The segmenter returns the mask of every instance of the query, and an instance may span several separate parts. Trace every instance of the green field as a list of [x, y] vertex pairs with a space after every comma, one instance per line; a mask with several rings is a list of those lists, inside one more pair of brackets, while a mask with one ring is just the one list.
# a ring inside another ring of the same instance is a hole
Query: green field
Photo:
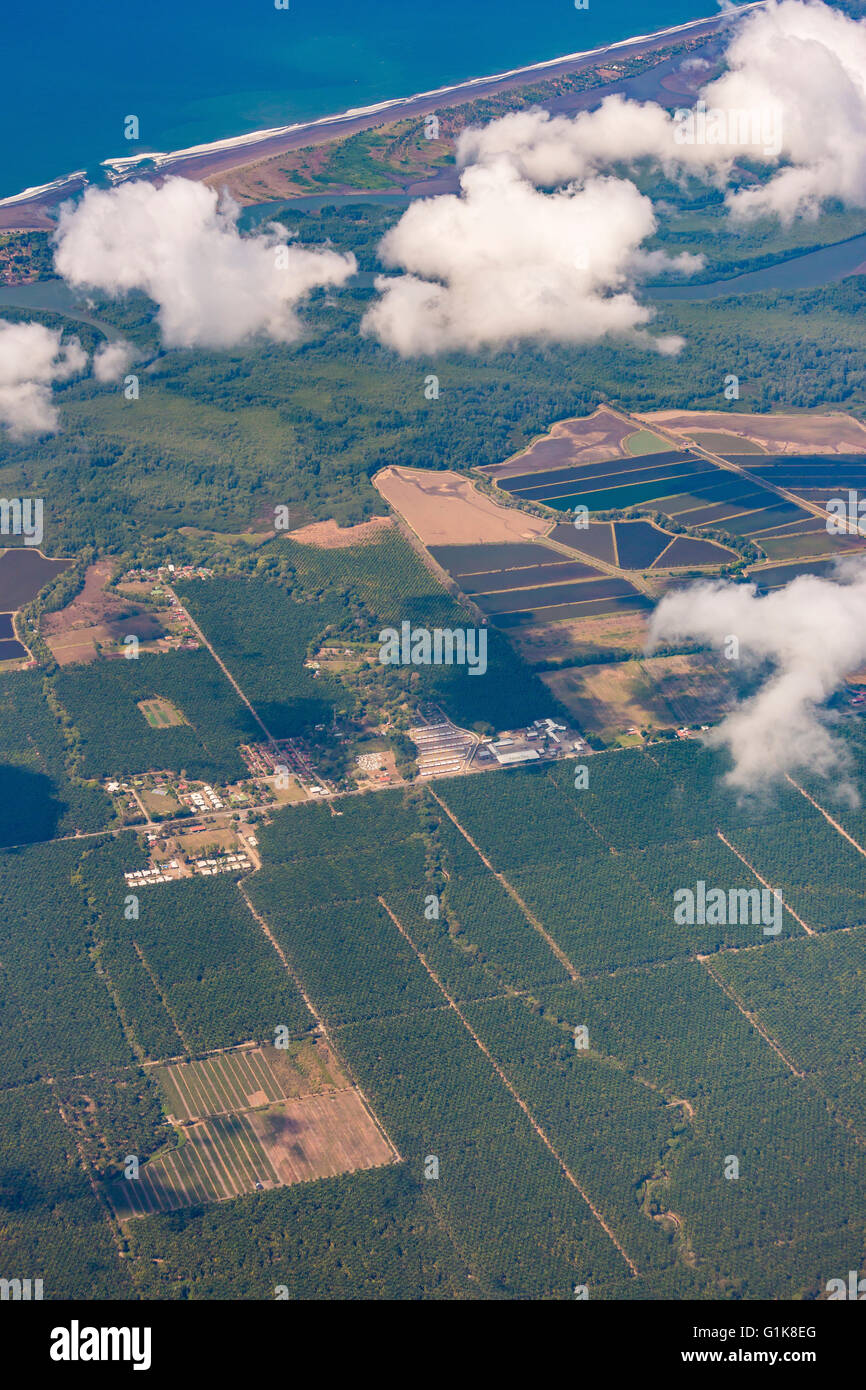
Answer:
[[[244, 765], [237, 750], [240, 743], [261, 735], [254, 721], [206, 650], [141, 655], [137, 660], [104, 661], [62, 670], [56, 677], [57, 697], [77, 730], [77, 746], [85, 773], [97, 778], [155, 770], [185, 771], [189, 777], [211, 780], [236, 780], [244, 775]], [[172, 713], [167, 724], [151, 723], [142, 705], [167, 717], [167, 711], [184, 711], [180, 721]]]
[[628, 455], [639, 456], [668, 451], [671, 447], [670, 442], [663, 439], [648, 429], [642, 429], [628, 436], [622, 441]]
[[[792, 785], [763, 805], [740, 805], [719, 781], [725, 763], [695, 743], [593, 755], [587, 788], [574, 789], [572, 763], [483, 775], [280, 811], [258, 833], [265, 866], [246, 885], [289, 970], [231, 881], [193, 880], [147, 890], [136, 918], [125, 917], [122, 873], [143, 861], [132, 837], [37, 847], [4, 855], [0, 873], [11, 912], [0, 947], [0, 1037], [5, 1077], [49, 1151], [75, 1126], [86, 1162], [127, 1232], [129, 1292], [179, 1297], [265, 1296], [280, 1283], [296, 1298], [344, 1290], [348, 1296], [408, 1298], [569, 1299], [580, 1282], [597, 1298], [809, 1298], [856, 1262], [866, 1231], [860, 1196], [866, 1179], [862, 983], [866, 902], [857, 852]], [[98, 1252], [88, 1278], [97, 1294], [114, 1280], [111, 1232], [80, 1167], [58, 1207], [51, 1185], [12, 1225], [15, 1248], [44, 1247], [43, 1264], [62, 1296], [83, 1286], [62, 1262], [68, 1222]], [[726, 925], [676, 922], [673, 897], [684, 884], [760, 887], [758, 875], [780, 889], [786, 906], [776, 936], [752, 919]], [[348, 1134], [357, 1083], [401, 1160], [354, 1174], [322, 1107], [332, 1093]], [[313, 1158], [294, 1153], [292, 1135], [302, 1116], [321, 1147]], [[38, 1183], [42, 1157], [26, 1155], [16, 1185]], [[325, 1046], [293, 978], [306, 990], [329, 1032]], [[296, 1040], [284, 1057], [269, 1047], [279, 1024]], [[129, 1152], [143, 1160], [138, 1184], [120, 1176]], [[739, 1181], [724, 1178], [726, 1155], [740, 1161]], [[235, 1253], [214, 1265], [215, 1247]]]
[[0, 676], [0, 846], [46, 840], [65, 834], [96, 831], [111, 820], [111, 803], [97, 786], [86, 785], [77, 774], [73, 745], [64, 736], [59, 714], [53, 710], [46, 697], [43, 678], [39, 672], [21, 671]]
[[[437, 700], [456, 723], [467, 727], [480, 720], [501, 729], [555, 712], [556, 706], [546, 686], [524, 666], [501, 635], [491, 628], [487, 636], [487, 670], [482, 676], [471, 675], [465, 666], [384, 666], [376, 660], [381, 628], [407, 622], [426, 629], [475, 627], [478, 621], [446, 592], [403, 538], [390, 534], [380, 541], [346, 549], [324, 550], [282, 539], [260, 551], [251, 577], [230, 576], [178, 586], [184, 601], [275, 737], [289, 737], [330, 721], [334, 715], [357, 715], [367, 709], [378, 723], [385, 702]], [[302, 663], [322, 642], [342, 639], [367, 646], [373, 664], [362, 681], [348, 684], [322, 673], [315, 679]]]

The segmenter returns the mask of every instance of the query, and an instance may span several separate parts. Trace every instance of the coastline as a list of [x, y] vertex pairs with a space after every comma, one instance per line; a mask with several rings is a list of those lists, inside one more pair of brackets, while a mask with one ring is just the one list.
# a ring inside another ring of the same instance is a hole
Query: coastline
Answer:
[[[608, 55], [637, 54], [667, 45], [673, 38], [709, 35], [762, 6], [767, 0], [750, 0], [733, 11], [725, 11], [649, 33], [496, 74], [468, 79], [463, 82], [312, 120], [241, 135], [165, 153], [155, 152], [104, 159], [101, 164], [111, 182], [118, 183], [139, 171], [142, 178], [160, 178], [170, 174], [199, 180], [273, 156], [346, 136], [383, 124], [385, 120], [430, 114], [444, 105], [457, 105], [523, 85], [535, 79], [547, 79], [592, 66]], [[76, 172], [0, 200], [0, 231], [50, 229], [53, 225], [51, 213], [69, 194], [79, 192], [89, 184], [84, 170]]]

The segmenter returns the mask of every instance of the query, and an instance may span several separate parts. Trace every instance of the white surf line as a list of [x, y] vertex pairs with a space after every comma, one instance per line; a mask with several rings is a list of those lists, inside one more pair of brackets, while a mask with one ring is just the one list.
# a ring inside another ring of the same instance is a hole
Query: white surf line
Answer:
[[[269, 128], [165, 153], [156, 152], [106, 159], [102, 164], [122, 175], [137, 164], [152, 161], [156, 168], [165, 168], [180, 160], [227, 151], [306, 130], [314, 130], [344, 121], [400, 110], [417, 102], [448, 96], [517, 77], [534, 77], [568, 64], [675, 35], [681, 35], [715, 22], [722, 28], [726, 16], [710, 14], [681, 24], [585, 50], [578, 51], [494, 74], [480, 76], [407, 96], [391, 99], [304, 122]], [[767, 0], [752, 0], [726, 17], [733, 19], [764, 6]]]
[[866, 850], [801, 786], [790, 775], [786, 774], [786, 780], [812, 804], [836, 831], [845, 839], [862, 855], [866, 858]]
[[[634, 47], [660, 39], [686, 34], [707, 25], [723, 27], [726, 20], [733, 20], [764, 6], [768, 0], [752, 0], [727, 15], [709, 15], [647, 34], [632, 37], [495, 74], [466, 79], [460, 82], [403, 97], [389, 99], [382, 102], [303, 122], [268, 128], [168, 152], [144, 152], [137, 155], [108, 158], [100, 162], [116, 180], [133, 171], [137, 165], [149, 165], [157, 170], [166, 169], [179, 162], [244, 148], [306, 130], [313, 133], [319, 129], [369, 116], [401, 111], [417, 103], [464, 93], [470, 94], [476, 89], [513, 78], [542, 76], [568, 64]], [[0, 207], [37, 200], [79, 179], [86, 185], [86, 171], [81, 170], [0, 200]]]
[[78, 170], [66, 175], [62, 176], [43, 185], [26, 188], [17, 194], [0, 199], [0, 207], [10, 206], [26, 201], [36, 200], [47, 194], [60, 191], [67, 186], [77, 182], [86, 183], [86, 170]]
[[473, 1028], [459, 1006], [449, 993], [426, 959], [390, 908], [381, 894], [378, 900], [417, 957], [431, 979], [436, 985], [479, 1049], [490, 1063], [496, 1074], [520, 1107], [534, 1130], [559, 1165], [564, 1175], [579, 1194], [629, 1267], [634, 1277], [639, 1277], [640, 1273], [637, 1267], [556, 1149], [513, 1084]]
[[[736, 856], [749, 870], [758, 881], [769, 891], [775, 894], [778, 890], [773, 889], [769, 883], [760, 875], [754, 867], [745, 857], [726, 837], [721, 830], [716, 829], [717, 836]], [[809, 936], [819, 935], [787, 904], [779, 891], [779, 899], [786, 910], [793, 917]]]

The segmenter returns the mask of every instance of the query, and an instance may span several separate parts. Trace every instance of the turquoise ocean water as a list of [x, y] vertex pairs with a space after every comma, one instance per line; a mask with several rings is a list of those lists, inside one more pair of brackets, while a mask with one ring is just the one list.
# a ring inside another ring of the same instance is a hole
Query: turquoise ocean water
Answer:
[[[37, 7], [9, 7], [4, 16], [2, 41], [0, 198], [80, 169], [94, 169], [102, 159], [151, 150], [168, 150], [333, 113], [590, 48], [717, 13], [713, 0], [592, 0], [581, 10], [570, 0], [290, 0], [288, 9], [277, 10], [273, 0], [149, 0], [143, 5], [45, 0]], [[136, 145], [123, 139], [123, 120], [130, 113], [139, 116], [141, 140]]]

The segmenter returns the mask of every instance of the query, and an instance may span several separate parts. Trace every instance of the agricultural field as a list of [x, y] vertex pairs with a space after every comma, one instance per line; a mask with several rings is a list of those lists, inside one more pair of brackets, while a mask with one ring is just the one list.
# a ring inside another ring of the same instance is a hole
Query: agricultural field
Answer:
[[177, 1127], [177, 1145], [151, 1157], [134, 1180], [118, 1178], [105, 1185], [105, 1192], [119, 1220], [232, 1198], [245, 1193], [352, 1172], [392, 1162], [394, 1155], [356, 1090], [344, 1077], [325, 1043], [310, 1041], [295, 1044], [289, 1055], [274, 1047], [244, 1048], [212, 1055], [204, 1061], [169, 1064], [158, 1069], [158, 1081], [171, 1122]]
[[24, 1089], [4, 1090], [0, 1097], [0, 1202], [2, 1206], [3, 1259], [6, 1271], [22, 1272], [19, 1277], [42, 1278], [44, 1300], [76, 1298], [106, 1300], [135, 1298], [135, 1289], [128, 1260], [120, 1258], [104, 1208], [94, 1193], [79, 1160], [73, 1137], [64, 1121], [56, 1092], [45, 1085]]
[[[694, 432], [717, 431], [728, 441], [727, 447], [718, 449], [720, 453], [741, 453], [766, 452], [785, 454], [866, 452], [866, 431], [859, 420], [848, 414], [819, 411], [811, 411], [794, 414], [777, 413], [765, 414], [719, 411], [665, 411], [640, 412], [639, 417], [651, 425], [656, 422], [666, 430], [700, 441]], [[732, 447], [730, 443], [732, 437], [754, 447]]]
[[0, 672], [0, 846], [48, 840], [61, 835], [101, 830], [111, 819], [111, 802], [94, 783], [84, 781], [74, 770], [72, 751], [58, 716], [46, 698], [43, 676], [37, 671]]
[[170, 701], [160, 698], [138, 701], [138, 707], [151, 727], [160, 728], [183, 725], [188, 723], [181, 711], [176, 708]]
[[[772, 808], [746, 813], [719, 784], [720, 760], [694, 745], [660, 749], [658, 758], [629, 751], [591, 759], [589, 791], [571, 787], [567, 767], [497, 774], [494, 799], [487, 778], [454, 779], [422, 794], [395, 792], [353, 803], [347, 826], [318, 806], [283, 814], [262, 834], [271, 868], [252, 882], [252, 898], [318, 1006], [336, 1045], [401, 1155], [408, 1180], [420, 1183], [430, 1154], [438, 1161], [438, 1179], [424, 1190], [484, 1297], [563, 1296], [567, 1267], [578, 1268], [599, 1297], [718, 1296], [729, 1281], [743, 1298], [812, 1296], [828, 1262], [842, 1266], [864, 1234], [862, 1221], [842, 1229], [838, 1212], [858, 1209], [854, 1194], [866, 1174], [862, 1155], [842, 1120], [854, 1116], [840, 1077], [863, 1046], [850, 1042], [831, 1081], [804, 1071], [751, 996], [746, 1003], [728, 980], [728, 964], [772, 963], [775, 950], [805, 963], [812, 945], [843, 937], [833, 929], [813, 938], [786, 909], [778, 938], [766, 938], [756, 924], [677, 926], [672, 919], [673, 891], [698, 879], [748, 888], [760, 884], [740, 857], [748, 833], [767, 841], [781, 824], [795, 840], [816, 839], [817, 811], [790, 787]], [[393, 825], [392, 854], [347, 878], [340, 865], [360, 863], [377, 842], [383, 817]], [[732, 1197], [717, 1157], [739, 1146], [751, 1180]], [[797, 1157], [783, 1184], [771, 1156], [779, 1147]], [[194, 1215], [187, 1226], [194, 1262], [205, 1219]], [[588, 1049], [574, 1049], [576, 1026], [588, 1026]], [[822, 979], [822, 963], [811, 959], [803, 981]], [[438, 918], [424, 912], [430, 891], [440, 898]], [[299, 828], [291, 837], [281, 827], [290, 813]], [[835, 992], [826, 983], [824, 1008], [833, 1011]], [[840, 956], [836, 976], [854, 981]], [[492, 1152], [483, 1135], [504, 1137]], [[730, 1116], [730, 1145], [720, 1126]]]
[[505, 506], [478, 490], [469, 479], [455, 473], [389, 467], [375, 475], [374, 484], [383, 498], [408, 524], [425, 546], [460, 545], [517, 541], [542, 535], [546, 529], [545, 523], [539, 519]]
[[165, 627], [157, 614], [122, 594], [107, 587], [114, 571], [114, 564], [106, 560], [88, 566], [81, 589], [64, 608], [42, 614], [39, 632], [59, 666], [96, 661], [100, 648], [123, 650], [123, 638], [135, 635], [141, 643], [151, 642], [165, 635]]
[[623, 456], [623, 441], [636, 433], [633, 426], [605, 406], [600, 406], [592, 415], [584, 418], [556, 422], [545, 435], [535, 441], [526, 449], [501, 463], [482, 467], [479, 471], [492, 482], [514, 475], [526, 475], [576, 465], [587, 465]]
[[178, 1123], [265, 1106], [283, 1100], [343, 1088], [348, 1084], [336, 1059], [322, 1040], [308, 1038], [289, 1043], [285, 1049], [272, 1046], [244, 1047], [217, 1054], [201, 1061], [172, 1064], [158, 1069], [157, 1076], [169, 1118]]
[[[698, 456], [674, 451], [649, 455], [635, 460], [521, 477], [509, 477], [501, 484], [512, 496], [565, 512], [584, 505], [590, 512], [643, 508], [661, 512], [682, 526], [715, 530], [759, 542], [782, 526], [809, 520], [812, 514], [763, 488], [759, 478], [746, 477], [722, 468]], [[670, 557], [671, 564], [730, 563], [732, 554], [696, 537], [679, 537], [680, 542], [691, 541], [689, 548], [680, 543], [681, 557]], [[633, 550], [637, 566], [653, 561], [641, 559], [646, 550], [636, 535], [618, 562], [625, 567]], [[851, 538], [825, 537], [824, 554], [849, 549]], [[592, 553], [603, 559], [609, 551], [606, 541], [599, 539]], [[571, 543], [578, 549], [584, 532], [575, 530]], [[565, 531], [557, 527], [552, 534], [555, 539], [564, 539]], [[617, 522], [617, 538], [629, 536]], [[667, 567], [669, 556], [661, 558], [659, 567]]]
[[475, 1300], [481, 1296], [473, 1273], [453, 1244], [430, 1197], [430, 1184], [398, 1163], [318, 1182], [297, 1184], [174, 1213], [170, 1220], [161, 1217], [130, 1222], [126, 1228], [142, 1295], [147, 1298], [273, 1300], [275, 1288], [286, 1288], [291, 1299], [321, 1299], [324, 1290], [332, 1299], [440, 1300]]
[[[793, 785], [762, 806], [741, 806], [720, 781], [724, 760], [693, 742], [590, 756], [586, 788], [573, 786], [574, 763], [505, 771], [342, 801], [280, 810], [258, 832], [265, 867], [245, 883], [256, 917], [232, 882], [203, 880], [151, 890], [137, 920], [124, 920], [119, 883], [136, 850], [117, 841], [27, 850], [20, 908], [0, 952], [12, 1057], [20, 1056], [21, 1012], [31, 1026], [31, 1059], [3, 1073], [52, 1103], [58, 1134], [74, 1127], [101, 1194], [129, 1240], [128, 1277], [141, 1292], [235, 1297], [244, 1270], [250, 1297], [284, 1282], [300, 1297], [313, 1276], [287, 1247], [303, 1218], [306, 1257], [349, 1261], [356, 1296], [375, 1295], [405, 1277], [404, 1297], [569, 1299], [578, 1279], [598, 1298], [776, 1297], [813, 1297], [836, 1267], [847, 1269], [866, 1233], [857, 1198], [866, 1179], [859, 1086], [866, 1066], [858, 1006], [866, 912], [855, 851]], [[758, 922], [676, 922], [674, 893], [701, 880], [749, 893], [770, 881], [784, 898], [779, 933], [767, 937]], [[81, 924], [49, 963], [43, 946], [60, 895], [64, 920]], [[48, 1218], [39, 1206], [20, 1220], [16, 1241], [34, 1241]], [[36, 1020], [46, 967], [62, 1010]], [[739, 1153], [744, 1180], [726, 1183], [720, 1155]], [[92, 1214], [111, 1267], [110, 1227], [97, 1201]], [[121, 1176], [128, 1153], [141, 1156], [138, 1180]], [[212, 1263], [217, 1248], [237, 1251], [238, 1261]], [[283, 1024], [290, 1045], [274, 1048], [274, 1028]], [[23, 857], [13, 854], [3, 872], [15, 876]], [[46, 901], [32, 899], [32, 882], [43, 882]]]
[[[716, 538], [681, 534], [661, 548], [664, 530], [649, 522], [592, 522], [574, 535], [560, 523], [550, 533], [551, 539], [620, 569], [713, 567], [736, 562], [737, 553], [722, 543], [728, 535], [759, 545], [771, 559], [840, 554], [864, 547], [862, 539], [827, 535], [824, 518], [769, 490], [777, 486], [819, 505], [849, 486], [856, 487], [864, 474], [866, 431], [851, 417], [827, 417], [811, 429], [814, 436], [853, 441], [856, 452], [774, 454], [768, 458], [762, 443], [745, 432], [752, 427], [779, 435], [773, 448], [782, 448], [785, 437], [798, 431], [789, 422], [813, 417], [718, 416], [720, 420], [733, 422], [730, 429], [685, 431], [688, 415], [661, 412], [657, 418], [687, 445], [692, 441], [734, 464], [737, 472], [687, 449], [671, 449], [665, 439], [646, 428], [622, 437], [601, 456], [566, 450], [571, 429], [588, 422], [562, 421], [549, 436], [503, 465], [478, 470], [515, 499], [543, 505], [555, 512], [586, 506], [591, 513], [632, 509], [658, 511], [691, 530], [716, 532]], [[810, 432], [801, 422], [800, 434]]]
[[[257, 725], [207, 651], [142, 654], [137, 660], [121, 659], [62, 669], [55, 680], [58, 699], [75, 727], [84, 773], [101, 778], [155, 769], [186, 773], [188, 777], [230, 781], [242, 778], [245, 770], [237, 748], [258, 734]], [[141, 707], [143, 702], [155, 702], [158, 709], [182, 711], [185, 723], [151, 725]], [[105, 708], [111, 709], [111, 719], [105, 719]]]
[[[825, 505], [829, 498], [841, 498], [847, 503], [849, 488], [862, 494], [866, 485], [866, 451], [857, 454], [807, 455], [785, 455], [743, 462], [758, 478], [820, 505]], [[735, 455], [727, 454], [735, 462], [740, 461]]]
[[267, 556], [261, 577], [229, 577], [179, 586], [179, 593], [274, 737], [332, 721], [334, 714], [352, 715], [360, 692], [344, 672], [341, 680], [322, 671], [316, 679], [302, 665], [308, 652], [318, 651], [323, 642], [343, 639], [366, 647], [385, 696], [437, 701], [454, 722], [467, 727], [482, 719], [502, 728], [556, 712], [548, 691], [515, 656], [503, 637], [491, 629], [487, 643], [487, 679], [475, 679], [464, 666], [385, 666], [377, 661], [381, 628], [408, 623], [430, 629], [475, 628], [478, 620], [446, 590], [406, 540], [389, 529], [362, 545], [326, 549], [281, 538]]
[[542, 678], [582, 730], [598, 734], [604, 740], [620, 741], [623, 731], [633, 727], [654, 729], [697, 725], [717, 721], [731, 697], [730, 683], [720, 661], [710, 654], [701, 653], [577, 667], [567, 667], [544, 674]]
[[803, 575], [812, 575], [825, 578], [833, 569], [833, 560], [805, 560], [799, 563], [763, 565], [752, 568], [748, 571], [749, 578], [758, 584], [759, 589], [766, 592], [783, 586]]
[[[140, 1056], [154, 1060], [201, 1053], [257, 1039], [273, 1038], [277, 1026], [287, 1026], [290, 1036], [305, 1034], [312, 1026], [312, 1019], [297, 989], [229, 876], [216, 878], [195, 877], [154, 886], [140, 893], [138, 917], [127, 920], [124, 914], [126, 888], [122, 873], [142, 864], [141, 853], [125, 838], [88, 853], [80, 870], [96, 915], [93, 934], [129, 1037]], [[238, 961], [243, 961], [244, 988], [238, 989]]]
[[666, 452], [668, 446], [667, 441], [650, 430], [640, 429], [629, 435], [622, 441], [626, 453], [633, 456], [641, 456], [656, 453]]
[[546, 662], [564, 666], [574, 663], [601, 662], [628, 659], [641, 653], [645, 647], [647, 634], [646, 614], [637, 611], [602, 615], [592, 619], [585, 618], [561, 621], [540, 621], [531, 627], [516, 627], [509, 632], [509, 638], [526, 662], [543, 670]]

